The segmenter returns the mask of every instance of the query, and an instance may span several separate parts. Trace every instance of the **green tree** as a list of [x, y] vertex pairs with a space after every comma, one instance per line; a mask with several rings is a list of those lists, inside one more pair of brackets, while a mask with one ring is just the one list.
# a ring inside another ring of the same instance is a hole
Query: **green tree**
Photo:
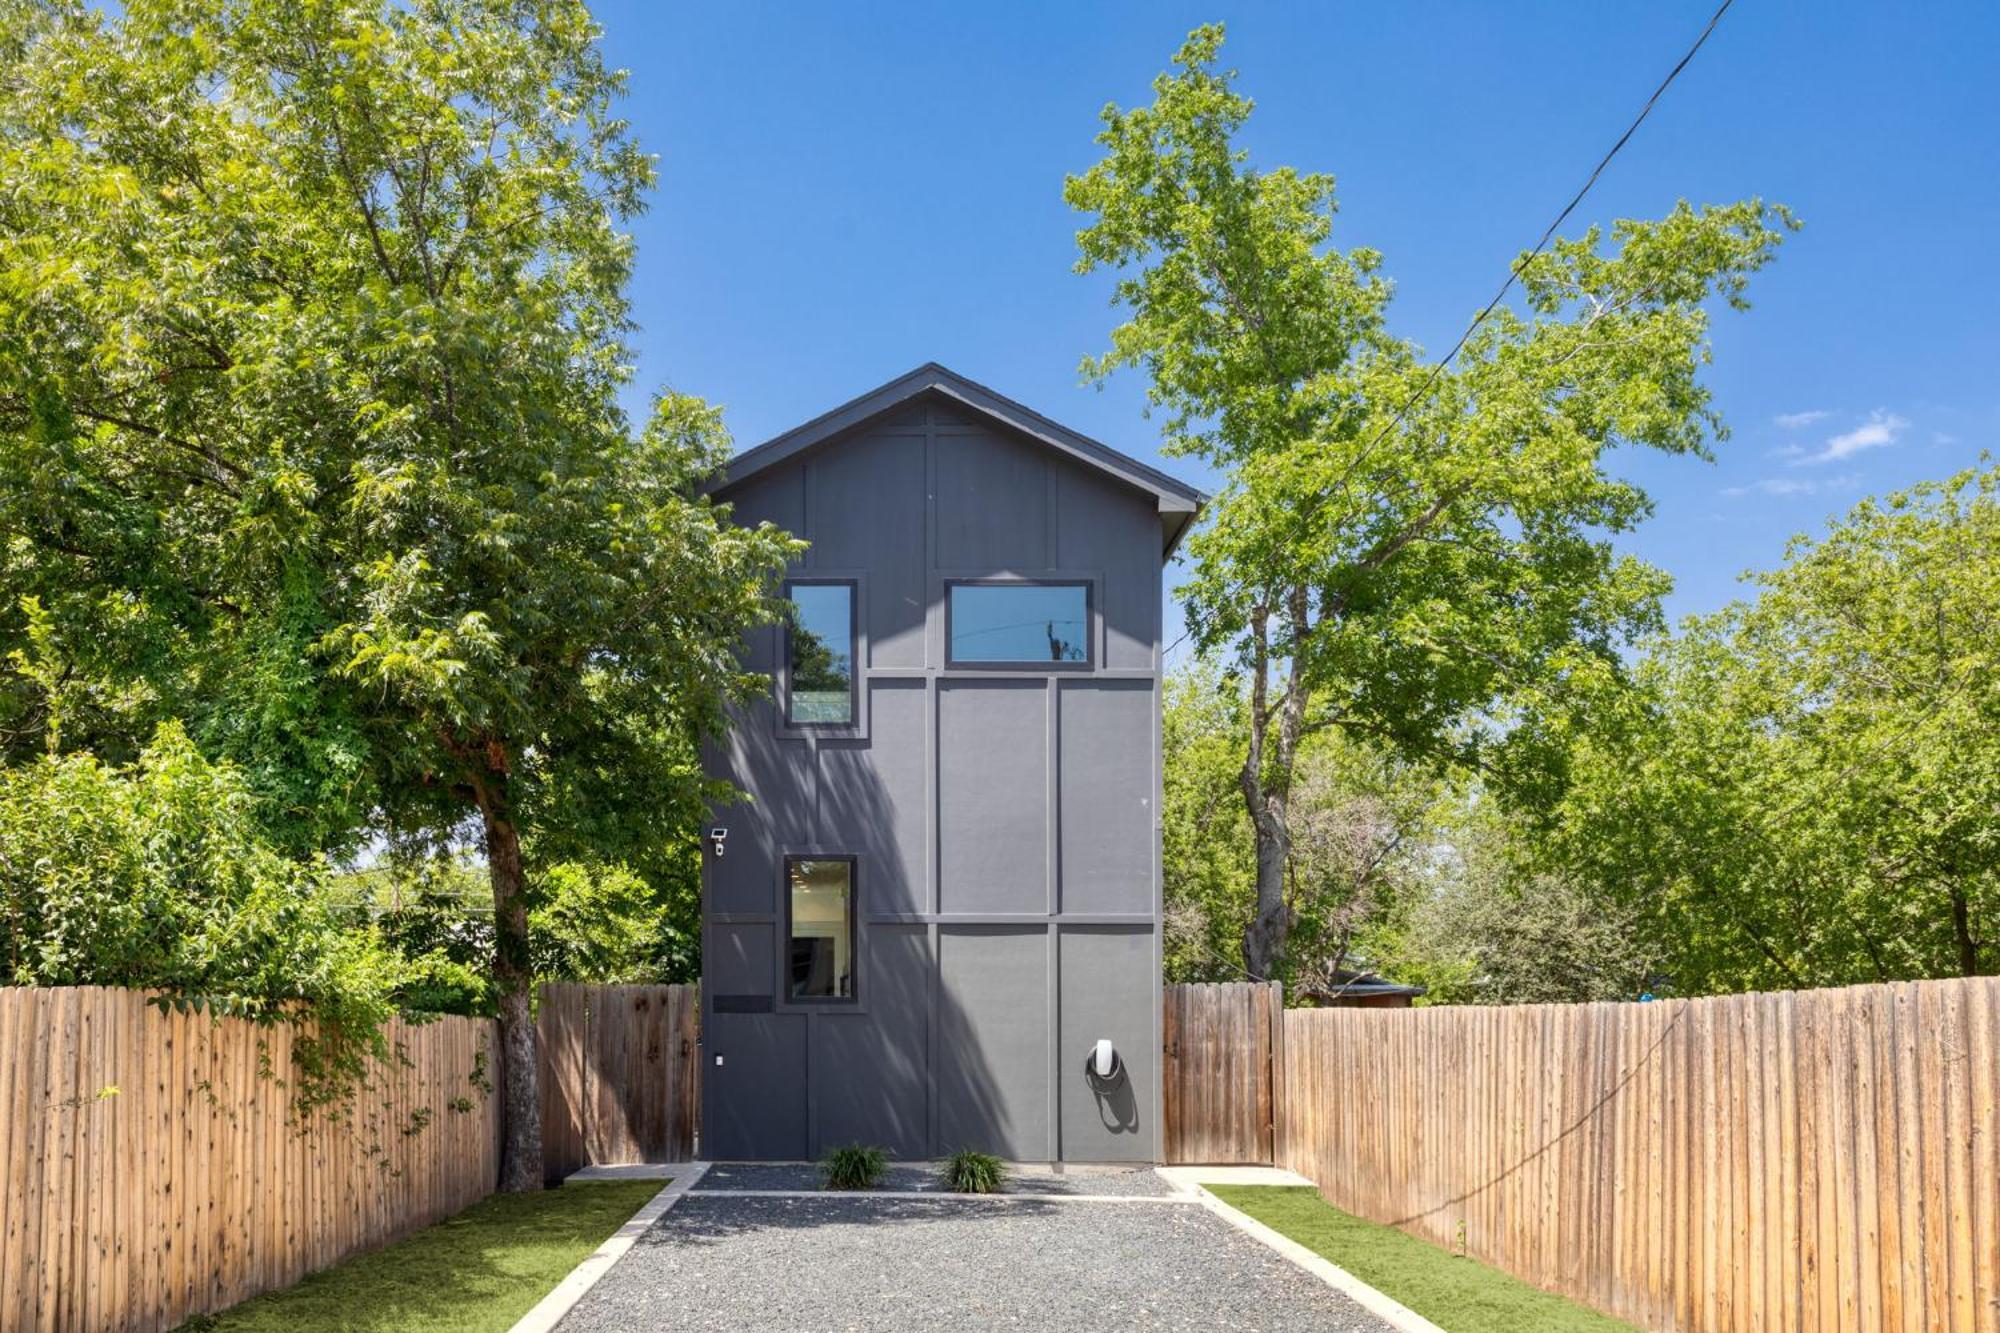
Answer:
[[265, 1022], [301, 1021], [296, 1089], [305, 1109], [339, 1100], [353, 1088], [369, 1059], [387, 1054], [379, 1029], [395, 1011], [394, 992], [404, 979], [400, 961], [372, 929], [356, 929], [320, 864], [289, 859], [264, 842], [254, 795], [233, 766], [205, 761], [178, 726], [167, 724], [131, 765], [115, 767], [83, 754], [49, 755], [0, 770], [0, 984], [54, 986], [102, 985], [164, 991], [214, 1012]]
[[1618, 676], [1620, 643], [1655, 624], [1663, 575], [1614, 551], [1611, 539], [1646, 516], [1647, 496], [1600, 465], [1620, 445], [1699, 455], [1721, 427], [1696, 372], [1708, 357], [1706, 303], [1717, 297], [1739, 307], [1748, 275], [1770, 259], [1790, 215], [1756, 200], [1613, 226], [1610, 247], [1596, 228], [1517, 265], [1524, 309], [1496, 309], [1447, 368], [1386, 329], [1389, 288], [1374, 250], [1330, 247], [1335, 192], [1330, 176], [1251, 167], [1235, 140], [1252, 107], [1215, 66], [1223, 30], [1193, 32], [1146, 108], [1103, 111], [1104, 160], [1066, 182], [1067, 201], [1093, 219], [1079, 234], [1079, 271], [1117, 270], [1115, 296], [1129, 314], [1087, 376], [1139, 367], [1165, 420], [1165, 451], [1202, 457], [1227, 478], [1189, 550], [1195, 564], [1187, 611], [1199, 648], [1229, 655], [1248, 681], [1247, 743], [1237, 775], [1256, 850], [1258, 909], [1242, 943], [1246, 968], [1261, 977], [1281, 971], [1291, 927], [1283, 886], [1293, 838], [1290, 797], [1302, 743], [1329, 727], [1420, 757], [1480, 769], [1496, 787], [1545, 801], [1560, 786], [1561, 723], [1594, 686]]
[[1686, 625], [1678, 636], [1656, 643], [1643, 666], [1629, 724], [1612, 734], [1580, 736], [1573, 784], [1553, 828], [1550, 862], [1585, 878], [1608, 906], [1640, 916], [1666, 950], [1676, 987], [1694, 993], [1993, 973], [2000, 965], [2000, 780], [2000, 678], [1994, 656], [2000, 624], [2000, 469], [1986, 468], [1860, 504], [1819, 539], [1795, 538], [1782, 568], [1753, 577], [1757, 597]]
[[1242, 979], [1239, 948], [1243, 927], [1254, 909], [1255, 869], [1249, 853], [1248, 822], [1235, 781], [1246, 736], [1242, 691], [1225, 681], [1212, 663], [1198, 662], [1167, 674], [1163, 689], [1163, 782], [1162, 845], [1165, 976], [1175, 983]]
[[612, 109], [623, 75], [605, 68], [582, 0], [135, 0], [114, 17], [73, 0], [0, 0], [0, 489], [9, 599], [39, 595], [51, 643], [76, 645], [84, 673], [144, 682], [156, 714], [185, 716], [198, 742], [235, 757], [268, 803], [273, 831], [298, 850], [352, 847], [372, 828], [414, 843], [478, 838], [494, 898], [493, 997], [500, 1021], [506, 1134], [501, 1186], [538, 1189], [541, 1180], [524, 837], [554, 854], [575, 831], [646, 835], [639, 812], [686, 797], [688, 737], [721, 724], [724, 700], [755, 685], [737, 663], [743, 628], [770, 611], [769, 582], [797, 547], [775, 529], [737, 530], [694, 492], [727, 448], [716, 413], [670, 392], [636, 435], [621, 412], [631, 244], [619, 225], [640, 208], [653, 169]]
[[1400, 916], [1374, 940], [1378, 955], [1398, 979], [1426, 986], [1426, 1003], [1463, 1004], [1579, 1003], [1634, 1000], [1661, 984], [1661, 944], [1631, 907], [1608, 900], [1587, 880], [1538, 866], [1539, 829], [1509, 819], [1476, 793], [1458, 802], [1441, 825], [1423, 881], [1407, 895]]
[[[1456, 798], [1427, 772], [1380, 749], [1336, 731], [1323, 731], [1302, 745], [1290, 805], [1292, 833], [1285, 870], [1285, 905], [1294, 930], [1293, 945], [1274, 973], [1298, 994], [1337, 989], [1342, 972], [1383, 962], [1382, 947], [1398, 938], [1398, 923], [1429, 888], [1443, 824]], [[1243, 684], [1201, 660], [1167, 676], [1164, 703], [1163, 883], [1166, 914], [1165, 964], [1169, 979], [1183, 981], [1241, 979], [1245, 974], [1239, 945], [1257, 910], [1256, 861], [1238, 780], [1249, 712]]]

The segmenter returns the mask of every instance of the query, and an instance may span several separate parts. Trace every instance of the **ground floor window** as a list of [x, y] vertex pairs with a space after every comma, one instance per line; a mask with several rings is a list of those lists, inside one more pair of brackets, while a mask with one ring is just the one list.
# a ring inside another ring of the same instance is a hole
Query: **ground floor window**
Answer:
[[787, 892], [787, 998], [793, 1001], [850, 1001], [855, 998], [856, 914], [855, 908], [854, 859], [850, 856], [787, 857], [786, 866]]

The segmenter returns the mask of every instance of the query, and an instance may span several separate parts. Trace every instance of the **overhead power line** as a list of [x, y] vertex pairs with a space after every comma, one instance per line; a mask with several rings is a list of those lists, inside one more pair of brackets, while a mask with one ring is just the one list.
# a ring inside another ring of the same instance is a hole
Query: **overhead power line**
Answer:
[[1392, 431], [1402, 424], [1410, 410], [1430, 393], [1438, 379], [1484, 321], [1493, 314], [1517, 282], [1544, 250], [1614, 159], [1636, 133], [1669, 88], [1710, 37], [1734, 0], [1723, 0], [1695, 40], [1659, 84], [1632, 121], [1595, 166], [1583, 184], [1544, 231], [1530, 253], [1511, 266], [1502, 285], [1416, 390], [1362, 452], [1363, 459]]

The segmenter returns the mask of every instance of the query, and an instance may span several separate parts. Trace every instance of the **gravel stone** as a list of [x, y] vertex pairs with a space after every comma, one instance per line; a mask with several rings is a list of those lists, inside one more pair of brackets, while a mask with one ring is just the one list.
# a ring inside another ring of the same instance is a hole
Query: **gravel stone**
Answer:
[[696, 1189], [658, 1221], [582, 1299], [559, 1326], [559, 1333], [641, 1330], [873, 1331], [877, 1330], [1056, 1329], [1237, 1330], [1265, 1333], [1322, 1330], [1386, 1333], [1390, 1326], [1195, 1204], [1018, 1202], [809, 1196], [705, 1197]]
[[[1071, 1166], [1058, 1174], [1047, 1167], [1009, 1166], [1005, 1193], [1163, 1196], [1173, 1193], [1171, 1186], [1149, 1167]], [[815, 1163], [738, 1163], [713, 1165], [694, 1189], [796, 1191], [821, 1189], [821, 1171]], [[939, 1163], [891, 1162], [879, 1189], [896, 1192], [945, 1192], [939, 1180]]]

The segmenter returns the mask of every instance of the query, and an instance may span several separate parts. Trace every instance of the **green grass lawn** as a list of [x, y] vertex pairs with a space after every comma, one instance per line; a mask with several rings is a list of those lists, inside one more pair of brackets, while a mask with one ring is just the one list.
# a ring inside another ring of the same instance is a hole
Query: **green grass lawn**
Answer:
[[293, 1287], [261, 1296], [213, 1316], [191, 1321], [184, 1329], [234, 1333], [320, 1333], [323, 1329], [362, 1333], [504, 1333], [665, 1184], [659, 1180], [569, 1184], [534, 1194], [496, 1195], [383, 1249], [363, 1254], [309, 1276]]
[[1351, 1216], [1329, 1205], [1310, 1187], [1207, 1185], [1207, 1189], [1224, 1202], [1317, 1253], [1364, 1282], [1453, 1333], [1633, 1333], [1631, 1325], [1536, 1288], [1503, 1273], [1395, 1229]]

